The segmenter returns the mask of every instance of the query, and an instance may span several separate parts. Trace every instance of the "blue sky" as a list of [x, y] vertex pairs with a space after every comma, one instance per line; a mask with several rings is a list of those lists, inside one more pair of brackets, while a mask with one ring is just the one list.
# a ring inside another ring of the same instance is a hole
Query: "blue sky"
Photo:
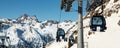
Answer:
[[[15, 19], [22, 15], [26, 13], [27, 14], [31, 16], [34, 15], [36, 15], [39, 21], [50, 20], [59, 20], [60, 14], [60, 0], [0, 0], [0, 18], [6, 18]], [[77, 12], [66, 12], [62, 11], [61, 17], [61, 21], [66, 20], [77, 20], [78, 18]], [[74, 1], [73, 6], [72, 8], [77, 9], [77, 3], [75, 2]], [[85, 11], [84, 14], [86, 13]]]

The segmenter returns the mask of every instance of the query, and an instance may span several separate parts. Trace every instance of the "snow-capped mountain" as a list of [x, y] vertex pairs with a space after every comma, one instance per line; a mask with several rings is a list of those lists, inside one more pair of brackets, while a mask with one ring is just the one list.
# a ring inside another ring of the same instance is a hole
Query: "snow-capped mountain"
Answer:
[[[76, 22], [68, 21], [62, 22], [60, 23], [56, 21], [50, 20], [49, 20], [42, 22], [38, 22], [38, 19], [34, 16], [32, 16], [32, 17], [25, 14], [24, 15], [16, 19], [0, 19], [1, 24], [2, 22], [0, 30], [0, 34], [4, 34], [5, 35], [0, 35], [1, 36], [5, 36], [7, 38], [8, 36], [8, 39], [5, 39], [5, 43], [4, 44], [9, 47], [15, 48], [17, 47], [24, 48], [22, 47], [34, 48], [32, 47], [37, 48], [43, 48], [49, 43], [51, 43], [57, 40], [54, 39], [56, 39], [57, 25], [61, 28], [65, 29], [65, 31], [66, 33], [68, 29], [72, 27], [75, 23]], [[2, 40], [0, 40], [1, 41], [0, 43], [2, 44]]]
[[[37, 22], [37, 18], [36, 17], [22, 16], [21, 17], [17, 19], [13, 19], [9, 20], [6, 21], [6, 19], [2, 19], [0, 20], [2, 23], [2, 27], [0, 28], [0, 32], [5, 34], [6, 37], [8, 37], [10, 38], [5, 40], [5, 45], [11, 47], [13, 46], [15, 48], [22, 45], [22, 46], [26, 47], [26, 46], [30, 48], [34, 48], [32, 47], [38, 48], [36, 47], [42, 48], [44, 43], [45, 44], [46, 44], [46, 40], [44, 40], [48, 37], [44, 35], [39, 32], [42, 32], [37, 30], [42, 28], [39, 27], [41, 26], [37, 27], [34, 25], [39, 24], [39, 25], [41, 24]], [[52, 40], [52, 37], [51, 38]]]

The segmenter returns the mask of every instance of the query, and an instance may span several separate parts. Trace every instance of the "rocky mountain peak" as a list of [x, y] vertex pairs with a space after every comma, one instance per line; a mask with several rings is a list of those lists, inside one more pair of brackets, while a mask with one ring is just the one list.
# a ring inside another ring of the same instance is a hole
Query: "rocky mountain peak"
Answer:
[[23, 15], [18, 18], [17, 19], [18, 22], [22, 22], [27, 21], [32, 22], [33, 21], [38, 22], [38, 20], [36, 16], [34, 15], [35, 16], [30, 16], [27, 14], [25, 14]]

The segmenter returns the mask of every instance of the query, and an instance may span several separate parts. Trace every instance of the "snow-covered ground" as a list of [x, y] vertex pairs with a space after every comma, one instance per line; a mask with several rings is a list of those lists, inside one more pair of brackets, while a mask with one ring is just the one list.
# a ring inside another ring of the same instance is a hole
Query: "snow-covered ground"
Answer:
[[[120, 45], [120, 37], [119, 39], [120, 34], [119, 36], [120, 32], [119, 33], [120, 29], [119, 31], [120, 27], [118, 24], [118, 23], [120, 19], [120, 17], [118, 16], [114, 16], [117, 14], [114, 14], [110, 17], [106, 18], [107, 26], [107, 30], [104, 32], [102, 32], [96, 31], [95, 34], [88, 35], [88, 33], [89, 29], [90, 30], [89, 28], [85, 28], [84, 31], [84, 32], [87, 32], [87, 33], [85, 33], [86, 37], [85, 35], [86, 38], [85, 41], [88, 42], [88, 47], [91, 48], [120, 48], [119, 43]], [[89, 38], [88, 39], [88, 37], [89, 37]]]
[[[86, 42], [88, 42], [88, 48], [120, 48], [119, 43], [120, 45], [120, 40], [119, 35], [120, 37], [120, 33], [119, 30], [120, 32], [119, 28], [120, 30], [120, 25], [118, 25], [118, 23], [120, 19], [120, 8], [116, 11], [118, 11], [118, 13], [114, 13], [114, 12], [110, 14], [112, 15], [106, 18], [106, 22], [107, 30], [105, 30], [105, 32], [96, 31], [96, 32], [90, 35], [88, 35], [88, 33], [90, 30], [87, 26], [84, 30], [84, 37]], [[109, 0], [111, 1], [107, 4], [105, 9], [103, 10], [111, 9], [109, 10], [113, 10], [117, 9], [112, 6], [115, 6], [115, 4], [120, 4], [120, 0], [117, 1], [119, 2], [114, 3], [113, 4], [114, 0]], [[88, 23], [88, 21], [86, 21], [84, 22]], [[88, 24], [85, 24], [86, 27]], [[104, 13], [109, 13], [107, 12], [106, 12]], [[87, 19], [85, 20], [90, 20], [88, 19]]]
[[51, 45], [46, 47], [47, 48], [68, 48], [68, 42], [53, 42]]

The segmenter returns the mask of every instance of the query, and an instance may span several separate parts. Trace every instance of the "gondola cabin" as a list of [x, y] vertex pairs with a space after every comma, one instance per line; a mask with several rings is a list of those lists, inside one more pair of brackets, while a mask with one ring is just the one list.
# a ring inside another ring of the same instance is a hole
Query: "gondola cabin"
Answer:
[[58, 28], [57, 33], [56, 39], [58, 40], [56, 40], [57, 42], [60, 41], [60, 37], [62, 37], [63, 40], [65, 37], [65, 32], [62, 28]]
[[98, 26], [99, 28], [100, 26], [100, 31], [102, 31], [106, 30], [106, 21], [104, 17], [100, 15], [94, 15], [90, 20], [90, 28], [92, 31], [96, 31]]
[[74, 38], [72, 34], [69, 38], [69, 42], [72, 44], [74, 44], [75, 40], [74, 42]]

